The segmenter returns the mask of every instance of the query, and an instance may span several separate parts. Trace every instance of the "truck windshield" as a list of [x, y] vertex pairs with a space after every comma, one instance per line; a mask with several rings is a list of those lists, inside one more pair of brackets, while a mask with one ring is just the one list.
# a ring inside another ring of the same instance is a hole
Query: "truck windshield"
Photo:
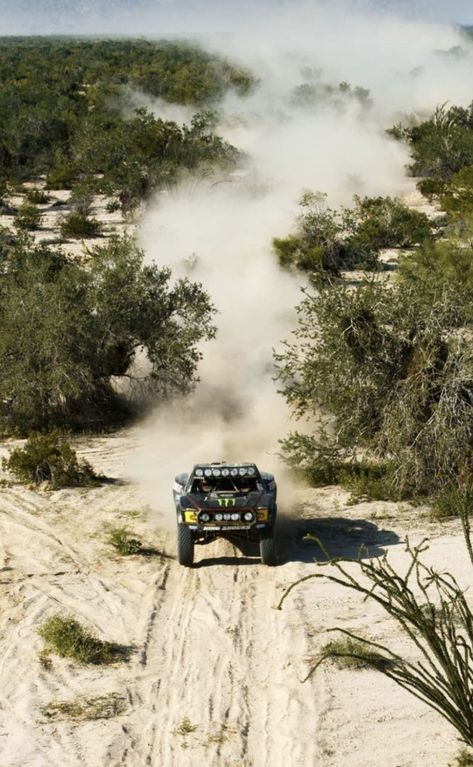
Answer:
[[194, 478], [191, 489], [192, 493], [202, 494], [221, 493], [246, 495], [263, 489], [261, 484], [256, 477], [239, 477], [200, 477]]

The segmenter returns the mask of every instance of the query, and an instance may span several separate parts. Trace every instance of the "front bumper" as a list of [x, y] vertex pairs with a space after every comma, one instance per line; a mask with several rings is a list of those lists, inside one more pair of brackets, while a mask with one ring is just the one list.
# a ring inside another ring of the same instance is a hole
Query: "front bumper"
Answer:
[[188, 525], [190, 529], [197, 531], [208, 532], [217, 532], [248, 531], [267, 527], [271, 522], [271, 514], [269, 508], [253, 509], [246, 508], [237, 510], [211, 509], [195, 510], [187, 509], [181, 510], [178, 516], [180, 523]]

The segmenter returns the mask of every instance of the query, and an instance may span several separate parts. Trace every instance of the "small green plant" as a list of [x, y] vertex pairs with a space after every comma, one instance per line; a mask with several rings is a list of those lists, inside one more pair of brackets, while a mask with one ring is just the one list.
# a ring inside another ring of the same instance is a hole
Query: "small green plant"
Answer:
[[462, 503], [464, 497], [457, 487], [455, 485], [449, 484], [434, 498], [431, 509], [431, 513], [434, 518], [439, 520], [443, 520], [451, 518], [461, 517], [463, 509]]
[[89, 630], [85, 628], [73, 616], [63, 616], [59, 614], [55, 614], [45, 621], [38, 631], [40, 636], [46, 644], [46, 650], [53, 652], [61, 657], [70, 658], [82, 664], [108, 664], [127, 659], [130, 653], [130, 649], [110, 642], [100, 640]]
[[111, 694], [88, 698], [82, 697], [69, 701], [64, 701], [52, 702], [40, 709], [42, 715], [49, 721], [73, 720], [80, 721], [87, 721], [112, 718], [121, 714], [126, 710], [126, 702], [124, 697], [116, 693], [109, 693]]
[[449, 767], [473, 767], [473, 754], [468, 750], [464, 748], [458, 754], [455, 760], [455, 762], [450, 764]]
[[140, 540], [132, 536], [131, 532], [125, 527], [118, 527], [111, 530], [107, 539], [107, 543], [113, 547], [121, 556], [128, 556], [138, 554], [143, 550], [143, 544]]
[[8, 459], [3, 459], [2, 464], [3, 469], [12, 472], [21, 482], [39, 484], [47, 482], [53, 490], [73, 486], [87, 486], [97, 482], [98, 478], [91, 466], [85, 461], [79, 461], [75, 451], [64, 434], [56, 430], [45, 434], [31, 434], [23, 448], [16, 448], [11, 451]]
[[14, 221], [14, 225], [17, 230], [22, 231], [35, 230], [39, 228], [42, 218], [41, 213], [35, 205], [25, 201], [20, 207]]
[[226, 723], [221, 723], [218, 730], [208, 734], [205, 740], [202, 744], [204, 747], [208, 747], [212, 745], [221, 745], [227, 741], [236, 734], [236, 729], [229, 727]]
[[69, 203], [71, 207], [71, 211], [84, 217], [90, 217], [92, 211], [92, 207], [94, 199], [94, 187], [89, 183], [82, 183], [76, 185], [72, 190], [69, 200]]
[[28, 202], [33, 205], [46, 204], [50, 201], [50, 197], [44, 190], [37, 188], [31, 188], [26, 191], [25, 197]]
[[75, 239], [86, 238], [92, 238], [99, 237], [102, 233], [102, 226], [101, 222], [83, 212], [73, 210], [62, 219], [60, 226], [60, 232], [62, 237]]
[[386, 659], [379, 653], [373, 651], [365, 644], [362, 641], [346, 636], [329, 641], [322, 649], [321, 656], [324, 659], [331, 659], [339, 668], [360, 669], [369, 668], [381, 662], [386, 663]]
[[58, 159], [56, 163], [49, 171], [46, 180], [46, 188], [50, 190], [67, 189], [71, 189], [77, 177], [77, 169], [67, 160]]
[[38, 659], [42, 668], [46, 671], [51, 671], [53, 666], [51, 658], [50, 659], [50, 654], [47, 649], [42, 649], [38, 654]]
[[192, 724], [191, 720], [187, 717], [183, 717], [178, 727], [175, 732], [179, 735], [184, 737], [193, 733], [198, 729], [197, 725]]

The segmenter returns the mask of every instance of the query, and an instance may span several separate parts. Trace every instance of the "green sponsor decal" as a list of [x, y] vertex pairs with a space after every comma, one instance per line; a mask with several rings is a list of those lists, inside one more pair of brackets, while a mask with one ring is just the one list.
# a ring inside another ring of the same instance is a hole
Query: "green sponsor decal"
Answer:
[[218, 499], [217, 502], [220, 507], [226, 507], [224, 508], [232, 507], [236, 505], [236, 500], [233, 498], [228, 498], [224, 499]]

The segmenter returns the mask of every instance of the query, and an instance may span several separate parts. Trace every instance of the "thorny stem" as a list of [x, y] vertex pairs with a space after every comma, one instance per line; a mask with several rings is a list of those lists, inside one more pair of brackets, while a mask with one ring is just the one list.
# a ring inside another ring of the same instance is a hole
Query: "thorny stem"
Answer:
[[[342, 650], [323, 649], [319, 657], [303, 681], [308, 680], [326, 659], [336, 657], [346, 657], [364, 661], [370, 667], [379, 671], [435, 710], [451, 723], [466, 744], [473, 747], [473, 615], [462, 590], [452, 575], [438, 573], [420, 560], [420, 555], [427, 549], [426, 539], [414, 548], [406, 541], [406, 549], [411, 559], [405, 576], [399, 575], [389, 563], [386, 554], [378, 560], [346, 559], [332, 559], [322, 543], [312, 536], [327, 558], [326, 562], [318, 563], [318, 567], [325, 568], [331, 565], [331, 572], [319, 572], [308, 575], [291, 584], [284, 592], [277, 606], [279, 611], [293, 590], [306, 581], [322, 578], [360, 593], [367, 600], [375, 601], [396, 620], [421, 653], [423, 661], [411, 663], [381, 644], [358, 636], [344, 629], [334, 628], [329, 631], [337, 631], [366, 645], [366, 653], [349, 648]], [[463, 529], [470, 559], [473, 565], [473, 552], [468, 515], [468, 505], [464, 503], [461, 514]], [[368, 586], [346, 569], [346, 564], [357, 564]], [[421, 604], [410, 586], [411, 581], [426, 602]]]

